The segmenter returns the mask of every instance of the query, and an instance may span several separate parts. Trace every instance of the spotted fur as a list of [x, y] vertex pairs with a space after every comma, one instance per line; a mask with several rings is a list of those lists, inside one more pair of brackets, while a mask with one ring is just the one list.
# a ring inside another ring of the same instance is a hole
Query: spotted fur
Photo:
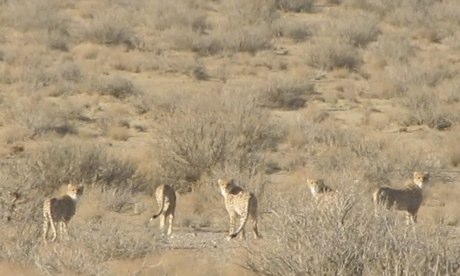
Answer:
[[158, 204], [159, 209], [157, 213], [152, 215], [149, 221], [153, 221], [156, 218], [160, 216], [160, 228], [163, 234], [164, 233], [166, 218], [168, 218], [168, 227], [167, 234], [168, 236], [172, 234], [172, 228], [174, 219], [176, 204], [176, 196], [175, 191], [173, 187], [169, 185], [161, 185], [156, 188], [155, 194], [156, 200]]
[[402, 189], [396, 189], [388, 187], [381, 187], [376, 190], [373, 194], [373, 200], [376, 205], [382, 205], [388, 209], [393, 208], [397, 210], [407, 212], [407, 223], [416, 223], [417, 219], [417, 213], [420, 207], [423, 200], [423, 189], [426, 185], [429, 179], [429, 172], [413, 172], [413, 183], [409, 183]]
[[43, 241], [47, 244], [47, 240], [48, 232], [51, 225], [52, 235], [51, 241], [55, 241], [57, 237], [57, 233], [55, 224], [57, 223], [60, 231], [61, 238], [63, 238], [63, 234], [67, 234], [67, 225], [71, 218], [75, 215], [76, 211], [77, 204], [83, 193], [84, 186], [80, 185], [76, 185], [69, 183], [67, 187], [67, 192], [66, 194], [56, 198], [55, 197], [44, 200], [43, 211], [44, 222], [43, 227]]
[[[229, 234], [226, 240], [230, 240], [234, 238], [241, 232], [241, 238], [244, 239], [245, 235], [244, 228], [247, 222], [249, 215], [254, 222], [253, 227], [253, 231], [255, 238], [259, 238], [258, 228], [257, 221], [257, 200], [254, 194], [243, 190], [243, 189], [235, 184], [233, 180], [218, 179], [218, 185], [225, 202], [225, 207], [228, 213], [230, 221], [230, 227]], [[238, 229], [234, 231], [236, 219], [238, 216], [240, 219], [240, 225]]]
[[318, 202], [318, 201], [322, 201], [326, 199], [331, 199], [336, 196], [337, 192], [335, 191], [331, 188], [324, 184], [324, 180], [322, 179], [310, 178], [307, 179], [307, 184], [314, 199]]

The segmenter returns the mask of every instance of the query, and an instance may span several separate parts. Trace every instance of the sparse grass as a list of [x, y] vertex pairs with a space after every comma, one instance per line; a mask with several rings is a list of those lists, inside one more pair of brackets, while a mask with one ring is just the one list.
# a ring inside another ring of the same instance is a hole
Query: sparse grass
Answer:
[[308, 81], [290, 80], [279, 80], [277, 81], [273, 81], [260, 91], [259, 99], [261, 106], [266, 107], [287, 110], [296, 110], [301, 108], [305, 105], [308, 96], [315, 93], [314, 84]]
[[98, 18], [91, 22], [85, 33], [84, 38], [86, 40], [92, 41], [100, 44], [111, 45], [124, 45], [128, 50], [132, 50], [138, 48], [142, 46], [141, 40], [140, 40], [135, 32], [130, 26], [129, 24], [124, 24], [119, 18], [108, 16]]
[[359, 14], [349, 14], [346, 18], [337, 20], [331, 27], [326, 29], [327, 36], [336, 33], [340, 37], [355, 47], [361, 48], [365, 48], [369, 43], [375, 41], [380, 33], [377, 21], [374, 17], [370, 16], [366, 16], [358, 13]]
[[279, 35], [284, 37], [288, 37], [294, 41], [297, 42], [302, 42], [306, 40], [313, 35], [313, 33], [314, 27], [313, 27], [308, 24], [301, 22], [293, 22], [289, 20], [281, 19], [276, 23], [276, 31]]
[[22, 126], [30, 131], [30, 138], [35, 138], [43, 135], [47, 133], [55, 133], [60, 135], [75, 134], [77, 133], [77, 129], [71, 121], [70, 116], [64, 109], [40, 98], [27, 98], [23, 99], [19, 99], [12, 105], [4, 106], [3, 111], [1, 115], [4, 121], [10, 124], [16, 124]]
[[[459, 138], [460, 107], [459, 62], [460, 36], [460, 4], [454, 0], [294, 0], [231, 0], [221, 1], [185, 0], [170, 2], [159, 0], [111, 0], [91, 1], [51, 0], [0, 1], [0, 218], [11, 220], [0, 224], [0, 274], [48, 275], [179, 274], [239, 275], [231, 266], [246, 246], [249, 259], [241, 264], [253, 271], [243, 271], [240, 275], [400, 275], [456, 275], [460, 271], [458, 233], [451, 239], [460, 222], [457, 187], [460, 165]], [[381, 218], [375, 219], [370, 200], [371, 189], [384, 185], [401, 188], [415, 170], [428, 170], [433, 176], [415, 228], [416, 236], [406, 227], [401, 214], [381, 210]], [[232, 178], [259, 198], [261, 240], [222, 242], [228, 227], [228, 218], [215, 179]], [[40, 240], [43, 198], [56, 195], [70, 179], [85, 185], [85, 193], [69, 226], [70, 238], [44, 247]], [[151, 190], [159, 183], [173, 184], [179, 192], [174, 235], [170, 238], [158, 238], [157, 220], [147, 228], [144, 224], [157, 206]], [[323, 210], [314, 204], [305, 186], [305, 175], [316, 175], [344, 194], [338, 203]], [[6, 191], [21, 191], [25, 199], [12, 210]], [[28, 274], [4, 269], [4, 264], [32, 269]], [[194, 262], [199, 251], [203, 269]]]
[[375, 219], [372, 206], [359, 195], [351, 195], [345, 192], [342, 197], [334, 203], [326, 206], [322, 205], [317, 205], [312, 201], [300, 204], [285, 200], [273, 202], [276, 211], [270, 225], [273, 229], [272, 233], [277, 233], [270, 239], [276, 241], [276, 246], [271, 242], [266, 242], [260, 247], [248, 245], [247, 250], [248, 258], [245, 262], [245, 266], [257, 274], [266, 275], [336, 275], [340, 274], [349, 275], [363, 274], [376, 275], [400, 272], [423, 274], [428, 272], [435, 275], [442, 275], [455, 273], [460, 266], [458, 241], [450, 229], [442, 226], [434, 227], [416, 226], [416, 233], [401, 220], [396, 219], [397, 214], [383, 212]]
[[252, 101], [245, 100], [244, 94], [239, 95], [220, 95], [222, 102], [217, 103], [208, 95], [201, 95], [189, 102], [187, 107], [183, 106], [177, 108], [177, 112], [168, 115], [155, 132], [158, 140], [158, 149], [161, 154], [159, 158], [162, 169], [164, 181], [175, 183], [177, 190], [189, 190], [192, 184], [215, 169], [235, 165], [240, 171], [244, 171], [262, 161], [260, 153], [265, 150], [273, 147], [280, 136], [280, 131], [273, 130], [269, 119], [264, 111], [257, 108]]
[[386, 63], [383, 65], [398, 63], [406, 63], [410, 60], [415, 56], [415, 50], [408, 37], [407, 34], [401, 33], [391, 33], [387, 34], [383, 34], [378, 37], [373, 49], [371, 50], [375, 51], [375, 55]]
[[86, 144], [81, 144], [68, 141], [53, 145], [49, 145], [30, 155], [28, 155], [25, 162], [13, 163], [10, 169], [3, 172], [10, 181], [24, 187], [33, 187], [42, 191], [48, 194], [54, 191], [62, 185], [69, 182], [70, 180], [88, 185], [100, 185], [134, 192], [142, 190], [148, 186], [143, 176], [138, 174], [136, 164], [131, 161], [117, 159], [108, 154], [103, 148]]
[[296, 12], [298, 13], [303, 12], [312, 13], [314, 10], [315, 5], [315, 1], [313, 0], [294, 0], [288, 1], [290, 0], [277, 0], [276, 2], [279, 9], [284, 11], [287, 12]]
[[116, 98], [120, 99], [124, 99], [130, 96], [139, 94], [140, 92], [135, 86], [133, 82], [130, 80], [120, 76], [111, 76], [107, 77], [105, 76], [101, 76], [91, 81], [92, 88], [104, 95], [110, 95]]
[[315, 39], [315, 43], [308, 53], [307, 60], [308, 64], [320, 70], [330, 70], [342, 68], [354, 71], [358, 70], [363, 62], [360, 53], [351, 45], [346, 40], [338, 39], [320, 38], [322, 39]]
[[129, 139], [130, 135], [129, 129], [125, 128], [127, 127], [117, 126], [112, 126], [108, 128], [107, 133], [108, 137], [109, 137], [115, 140], [121, 141], [125, 141]]

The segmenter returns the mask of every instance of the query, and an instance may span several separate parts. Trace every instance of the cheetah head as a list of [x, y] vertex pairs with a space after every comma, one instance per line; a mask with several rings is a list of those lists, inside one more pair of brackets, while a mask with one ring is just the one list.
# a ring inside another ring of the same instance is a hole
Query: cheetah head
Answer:
[[225, 179], [218, 179], [218, 181], [217, 182], [220, 190], [223, 195], [227, 193], [231, 190], [234, 185], [234, 183], [233, 179], [229, 180]]
[[80, 185], [76, 185], [72, 183], [69, 183], [67, 187], [67, 195], [69, 195], [72, 199], [77, 200], [82, 196], [84, 188], [84, 186]]
[[417, 171], [413, 173], [413, 180], [416, 185], [421, 188], [423, 187], [423, 185], [427, 183], [429, 179], [430, 176], [428, 172], [419, 172]]
[[324, 185], [324, 183], [322, 179], [310, 178], [308, 178], [307, 181], [307, 185], [308, 185], [313, 196], [314, 198], [321, 190], [321, 189]]

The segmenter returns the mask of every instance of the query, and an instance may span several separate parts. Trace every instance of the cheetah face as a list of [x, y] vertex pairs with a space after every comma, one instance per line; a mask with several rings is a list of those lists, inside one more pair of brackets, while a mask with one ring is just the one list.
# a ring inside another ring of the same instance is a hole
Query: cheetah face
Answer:
[[80, 198], [83, 193], [84, 188], [85, 187], [81, 185], [77, 185], [70, 183], [69, 182], [67, 189], [67, 193], [72, 199], [76, 199]]
[[229, 192], [232, 188], [234, 184], [233, 185], [233, 180], [222, 179], [218, 179], [218, 183], [219, 189], [220, 189], [222, 194]]
[[308, 185], [313, 196], [317, 196], [315, 195], [318, 194], [323, 184], [323, 180], [319, 179], [307, 179], [307, 185]]
[[421, 188], [423, 187], [423, 185], [427, 183], [429, 179], [429, 175], [430, 176], [428, 172], [414, 172], [413, 176], [413, 180], [415, 184]]

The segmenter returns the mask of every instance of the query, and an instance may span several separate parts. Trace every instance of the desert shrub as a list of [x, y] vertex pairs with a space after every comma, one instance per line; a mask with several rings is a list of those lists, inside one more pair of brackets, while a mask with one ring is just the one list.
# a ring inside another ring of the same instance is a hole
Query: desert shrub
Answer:
[[207, 15], [203, 6], [202, 6], [195, 1], [186, 0], [175, 3], [171, 3], [159, 0], [151, 1], [151, 6], [148, 7], [152, 9], [153, 13], [148, 19], [153, 21], [151, 22], [155, 29], [162, 31], [172, 28], [179, 27], [185, 27], [189, 28], [198, 34], [202, 33], [209, 28], [209, 24], [207, 21]]
[[398, 7], [398, 1], [388, 0], [346, 0], [344, 1], [345, 5], [373, 12], [381, 16], [385, 16], [386, 14], [391, 12]]
[[137, 165], [131, 161], [118, 159], [107, 153], [102, 147], [87, 144], [83, 144], [67, 141], [57, 145], [53, 144], [44, 146], [34, 153], [30, 153], [25, 160], [13, 162], [10, 167], [6, 168], [1, 172], [7, 180], [18, 187], [22, 187], [27, 190], [30, 189], [39, 189], [46, 194], [50, 194], [62, 185], [72, 181], [89, 185], [98, 185], [123, 190], [127, 190], [132, 192], [141, 190], [145, 188], [147, 184], [143, 176], [137, 173]]
[[192, 43], [192, 50], [204, 54], [215, 54], [223, 52], [247, 52], [254, 53], [261, 50], [272, 48], [272, 39], [274, 34], [273, 27], [273, 23], [279, 17], [273, 1], [259, 0], [244, 1], [240, 0], [224, 1], [220, 6], [221, 12], [224, 15], [217, 25], [211, 25], [205, 34], [200, 35], [198, 39], [189, 39]]
[[296, 22], [291, 20], [285, 20], [281, 19], [276, 22], [275, 30], [277, 34], [284, 37], [288, 37], [296, 42], [301, 42], [305, 40], [313, 35], [313, 29], [310, 25], [303, 22]]
[[110, 15], [101, 16], [94, 19], [89, 25], [83, 35], [83, 39], [86, 40], [92, 41], [96, 43], [108, 45], [123, 45], [129, 50], [138, 48], [142, 46], [141, 41], [129, 23], [126, 22], [116, 16]]
[[386, 64], [390, 64], [395, 62], [400, 63], [408, 63], [409, 60], [415, 56], [415, 51], [414, 47], [411, 43], [410, 40], [406, 34], [392, 33], [384, 33], [378, 37], [376, 42], [373, 46], [372, 51], [380, 58], [386, 61]]
[[272, 108], [277, 108], [287, 110], [295, 110], [304, 107], [307, 100], [307, 96], [315, 92], [313, 83], [306, 81], [300, 81], [292, 80], [282, 81], [278, 80], [270, 83], [265, 88], [261, 89], [259, 97], [259, 101], [261, 102], [261, 106]]
[[99, 199], [101, 206], [108, 210], [112, 212], [121, 213], [127, 212], [128, 210], [133, 208], [134, 202], [133, 195], [130, 191], [125, 189], [111, 188], [107, 189], [103, 187], [99, 187], [99, 189], [97, 192], [99, 195], [98, 199]]
[[387, 185], [391, 183], [393, 179], [408, 179], [414, 170], [426, 170], [432, 172], [437, 172], [447, 167], [447, 163], [442, 156], [432, 154], [428, 157], [418, 149], [405, 146], [393, 143], [380, 139], [368, 139], [364, 137], [358, 131], [346, 129], [336, 124], [330, 123], [326, 124], [313, 122], [309, 119], [298, 121], [298, 127], [297, 135], [301, 135], [299, 139], [303, 141], [306, 154], [302, 158], [307, 160], [316, 171], [322, 175], [331, 175], [331, 171], [336, 172], [348, 171], [354, 173], [353, 179], [359, 181], [370, 184], [370, 186], [381, 185]]
[[288, 12], [306, 12], [310, 13], [314, 11], [315, 4], [315, 0], [277, 0], [276, 3], [278, 8], [283, 11]]
[[116, 98], [120, 99], [124, 99], [130, 96], [139, 94], [140, 92], [133, 83], [133, 82], [123, 77], [119, 76], [101, 76], [97, 78], [92, 80], [91, 85], [92, 88], [104, 95], [110, 95]]
[[341, 68], [352, 70], [358, 70], [362, 63], [362, 58], [359, 52], [351, 45], [346, 41], [342, 39], [336, 39], [322, 38], [320, 39], [316, 39], [314, 45], [310, 51], [307, 58], [307, 62], [312, 66], [319, 69], [324, 70], [331, 70]]
[[359, 14], [353, 14], [351, 15], [347, 15], [347, 18], [340, 19], [332, 24], [331, 28], [327, 28], [327, 34], [333, 36], [335, 32], [340, 37], [347, 41], [352, 45], [356, 47], [363, 48], [367, 46], [370, 42], [375, 41], [380, 33], [376, 19], [370, 16], [366, 16]]
[[63, 108], [41, 98], [34, 97], [20, 98], [14, 101], [14, 103], [3, 103], [3, 110], [0, 114], [3, 121], [10, 124], [16, 124], [26, 128], [30, 131], [30, 138], [34, 138], [51, 132], [62, 135], [77, 133], [77, 129], [71, 121], [70, 116]]
[[411, 89], [406, 92], [406, 97], [402, 98], [399, 102], [407, 111], [407, 116], [400, 122], [406, 125], [420, 125], [425, 124], [431, 127], [441, 130], [447, 129], [454, 123], [460, 119], [456, 111], [457, 107], [442, 100], [437, 89], [417, 88], [415, 89]]
[[270, 121], [267, 113], [257, 107], [252, 100], [242, 94], [237, 95], [216, 95], [216, 97], [206, 94], [197, 96], [185, 105], [179, 107], [161, 121], [155, 132], [160, 155], [159, 160], [163, 175], [160, 177], [166, 182], [176, 183], [176, 189], [183, 189], [188, 190], [192, 187], [188, 184], [195, 182], [205, 175], [210, 173], [214, 169], [232, 165], [242, 171], [247, 171], [262, 161], [262, 151], [272, 148], [280, 137], [280, 130], [276, 130]]
[[191, 69], [191, 74], [195, 79], [200, 80], [208, 80], [210, 77], [205, 66], [201, 64], [197, 63]]
[[69, 25], [69, 17], [65, 15], [65, 13], [61, 11], [61, 1], [51, 0], [44, 0], [34, 1], [22, 0], [7, 3], [2, 9], [5, 9], [4, 17], [7, 24], [25, 31], [32, 30], [50, 30]]
[[79, 226], [80, 229], [76, 229], [79, 234], [76, 238], [77, 242], [82, 244], [91, 252], [91, 256], [97, 256], [98, 263], [116, 259], [134, 259], [146, 256], [154, 247], [155, 240], [148, 233], [140, 231], [139, 230], [133, 231], [132, 227], [120, 227], [115, 223], [106, 221], [102, 223], [100, 221], [92, 219], [83, 226]]
[[336, 201], [329, 204], [316, 204], [312, 202], [279, 200], [272, 203], [273, 212], [269, 231], [274, 234], [269, 241], [259, 246], [246, 246], [248, 257], [244, 265], [257, 274], [266, 275], [392, 275], [396, 273], [413, 273], [423, 275], [443, 275], [455, 273], [460, 266], [459, 247], [453, 230], [442, 225], [431, 227], [419, 224], [414, 228], [405, 225], [403, 218], [399, 214], [382, 210], [376, 218], [373, 208], [366, 197], [354, 190], [351, 183], [342, 185], [348, 187], [349, 193], [342, 190], [342, 194]]
[[83, 77], [82, 72], [80, 68], [76, 63], [72, 62], [66, 62], [61, 65], [59, 69], [61, 76], [62, 80], [73, 82], [77, 82], [81, 81]]

